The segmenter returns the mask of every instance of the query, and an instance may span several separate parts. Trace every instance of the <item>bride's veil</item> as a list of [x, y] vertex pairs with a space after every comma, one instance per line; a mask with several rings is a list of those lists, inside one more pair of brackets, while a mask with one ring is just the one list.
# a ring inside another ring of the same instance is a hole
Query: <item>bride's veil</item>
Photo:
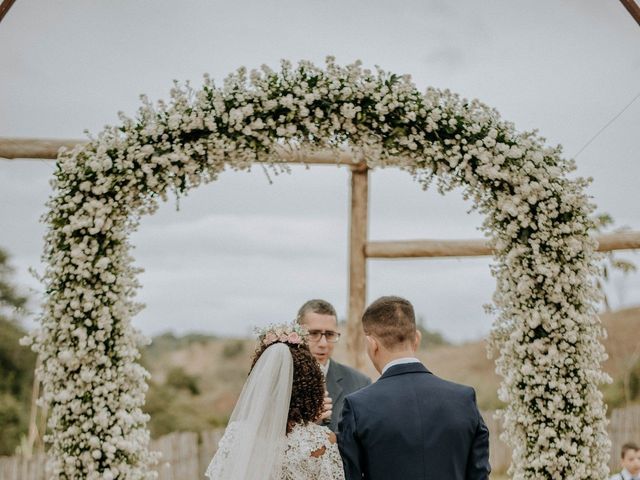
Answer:
[[214, 458], [206, 473], [211, 473], [213, 462], [217, 461], [221, 480], [272, 480], [279, 479], [283, 462], [286, 437], [286, 430], [293, 379], [293, 359], [288, 346], [283, 343], [274, 343], [265, 350], [256, 363], [245, 384], [233, 412], [225, 435], [230, 443], [224, 458]]

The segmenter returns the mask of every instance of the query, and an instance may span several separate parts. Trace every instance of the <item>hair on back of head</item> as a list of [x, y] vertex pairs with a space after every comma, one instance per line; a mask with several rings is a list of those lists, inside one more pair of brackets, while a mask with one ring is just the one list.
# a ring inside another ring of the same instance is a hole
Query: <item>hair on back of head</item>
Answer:
[[313, 299], [304, 303], [300, 308], [297, 315], [297, 321], [299, 324], [307, 313], [314, 313], [322, 315], [331, 315], [337, 318], [337, 314], [335, 308], [328, 302], [324, 300], [320, 299]]
[[385, 296], [378, 299], [368, 306], [365, 311], [362, 318], [363, 329], [366, 335], [372, 336], [378, 339], [386, 349], [394, 350], [416, 340], [416, 326], [414, 310], [412, 304], [407, 300], [403, 298], [395, 296]]
[[[315, 422], [322, 412], [324, 400], [325, 383], [324, 376], [318, 364], [305, 343], [293, 345], [288, 343], [283, 343], [289, 347], [293, 361], [293, 382], [287, 424], [287, 433], [291, 432], [294, 425], [299, 424], [305, 425], [310, 422]], [[260, 343], [256, 350], [252, 362], [251, 371], [254, 368], [259, 358], [271, 346]]]

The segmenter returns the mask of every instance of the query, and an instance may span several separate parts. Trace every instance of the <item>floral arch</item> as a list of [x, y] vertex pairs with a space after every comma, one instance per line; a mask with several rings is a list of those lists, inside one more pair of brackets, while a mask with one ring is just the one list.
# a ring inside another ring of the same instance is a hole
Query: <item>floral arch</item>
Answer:
[[599, 367], [606, 354], [598, 338], [604, 333], [595, 314], [598, 295], [593, 283], [597, 270], [589, 216], [593, 209], [584, 192], [586, 180], [568, 178], [575, 164], [562, 158], [559, 148], [547, 147], [535, 132], [519, 133], [492, 108], [434, 88], [419, 92], [408, 77], [363, 69], [359, 62], [342, 68], [328, 57], [324, 70], [304, 61], [294, 67], [287, 61], [277, 73], [264, 66], [258, 71], [237, 70], [219, 87], [207, 76], [200, 90], [174, 84], [170, 103], [152, 105], [145, 97], [135, 119], [121, 115], [121, 125], [106, 128], [88, 143], [59, 155], [46, 222], [48, 226], [44, 256], [48, 263], [44, 278], [47, 297], [40, 327], [29, 338], [42, 360], [38, 373], [44, 385], [43, 401], [50, 406], [50, 467], [53, 478], [82, 479], [148, 479], [155, 454], [148, 451], [147, 417], [142, 411], [148, 374], [137, 362], [142, 337], [130, 322], [139, 307], [133, 299], [138, 286], [128, 239], [142, 215], [152, 213], [172, 189], [180, 195], [204, 182], [214, 181], [224, 168], [245, 169], [258, 162], [286, 172], [276, 153], [286, 147], [307, 153], [348, 149], [369, 167], [396, 166], [410, 172], [425, 189], [435, 179], [441, 193], [460, 186], [486, 218], [483, 225], [495, 254], [492, 272], [498, 282], [494, 302], [496, 318], [489, 342], [497, 355], [497, 369], [503, 378], [499, 396], [507, 405], [503, 412], [506, 440], [514, 448], [512, 471], [514, 479], [592, 479], [606, 476], [609, 445], [603, 401], [597, 386], [607, 379]]

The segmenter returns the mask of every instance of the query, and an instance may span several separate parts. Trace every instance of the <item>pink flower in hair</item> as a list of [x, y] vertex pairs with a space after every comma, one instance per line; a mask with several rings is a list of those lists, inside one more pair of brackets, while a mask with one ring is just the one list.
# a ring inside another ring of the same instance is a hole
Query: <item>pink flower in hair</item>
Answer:
[[292, 344], [298, 344], [302, 342], [302, 339], [298, 333], [294, 332], [288, 334], [288, 342]]
[[278, 337], [272, 332], [267, 332], [263, 340], [263, 344], [266, 345], [270, 345], [278, 340]]
[[287, 342], [288, 338], [288, 335], [286, 333], [282, 333], [279, 338], [279, 341], [282, 342]]

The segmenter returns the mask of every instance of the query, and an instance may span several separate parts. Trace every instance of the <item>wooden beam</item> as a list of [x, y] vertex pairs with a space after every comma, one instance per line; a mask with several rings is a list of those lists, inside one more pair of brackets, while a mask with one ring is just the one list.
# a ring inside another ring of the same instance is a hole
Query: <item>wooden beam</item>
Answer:
[[413, 240], [409, 241], [380, 241], [368, 242], [365, 247], [365, 254], [367, 258], [403, 258], [426, 257], [467, 257], [491, 255], [491, 251], [483, 240]]
[[[421, 257], [425, 258], [448, 257], [472, 257], [492, 255], [492, 251], [484, 240], [415, 240], [411, 241], [382, 241], [368, 242], [365, 247], [365, 254], [367, 258], [414, 258]], [[602, 235], [595, 237], [599, 244], [598, 251], [604, 252], [622, 250], [640, 249], [640, 232], [620, 232]]]
[[[86, 140], [60, 139], [9, 138], [0, 138], [0, 158], [10, 159], [47, 159], [52, 160], [56, 159], [61, 148], [73, 149], [76, 145], [86, 143]], [[276, 147], [276, 152], [281, 162], [286, 163], [293, 163], [325, 165], [352, 165], [356, 163], [354, 156], [347, 151], [324, 151], [306, 155], [292, 148]]]
[[29, 159], [49, 159], [53, 160], [57, 158], [59, 150], [64, 147], [71, 149], [78, 144], [87, 143], [83, 140], [59, 139], [10, 138], [0, 138], [0, 157], [11, 160], [20, 158]]
[[639, 25], [640, 25], [640, 7], [636, 2], [635, 0], [620, 0], [623, 5]]
[[15, 0], [4, 0], [0, 6], [0, 23], [13, 5], [15, 2]]
[[622, 250], [631, 250], [640, 249], [640, 232], [632, 231], [626, 231], [622, 232], [619, 232], [597, 236], [596, 239], [598, 242], [598, 251], [603, 252]]
[[353, 365], [357, 368], [361, 368], [364, 364], [364, 336], [361, 324], [361, 318], [365, 308], [366, 297], [367, 265], [365, 250], [368, 232], [368, 169], [365, 164], [358, 167], [352, 167], [351, 176], [351, 202], [350, 225], [349, 276], [349, 298], [347, 332], [348, 346]]

